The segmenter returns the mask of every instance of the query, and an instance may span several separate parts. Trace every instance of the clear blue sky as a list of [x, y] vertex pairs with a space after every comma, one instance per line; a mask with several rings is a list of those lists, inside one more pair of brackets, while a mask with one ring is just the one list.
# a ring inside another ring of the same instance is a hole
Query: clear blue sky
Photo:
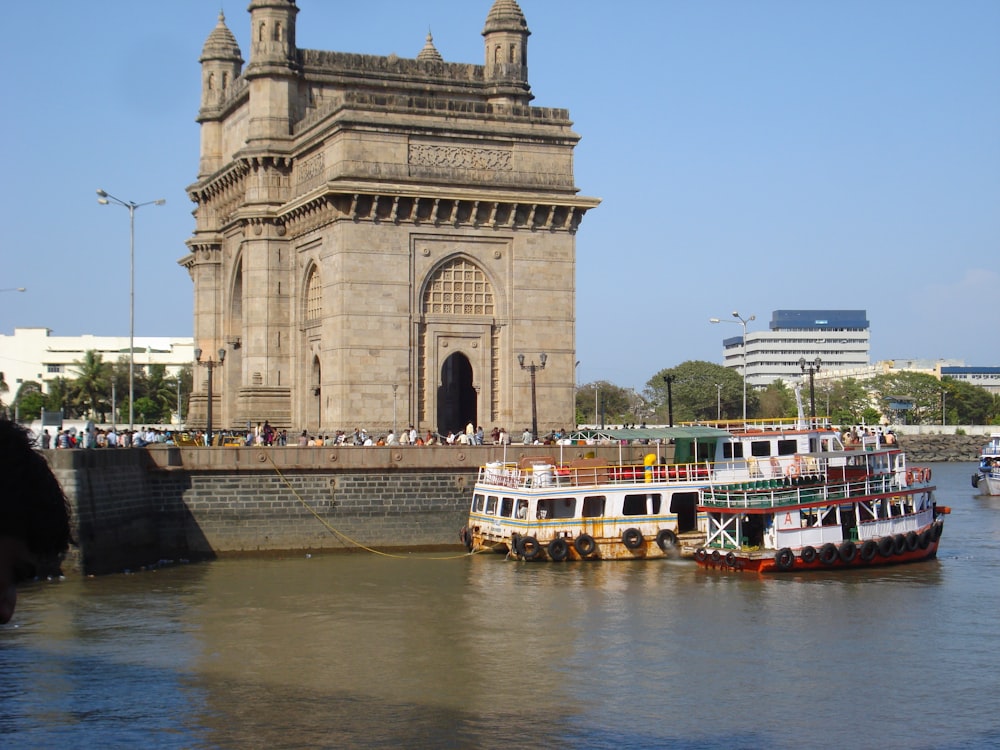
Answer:
[[[1000, 365], [995, 325], [1000, 306], [1000, 7], [996, 0], [576, 0], [519, 0], [531, 30], [528, 68], [536, 105], [568, 108], [582, 139], [575, 156], [580, 193], [604, 199], [585, 219], [578, 235], [577, 336], [579, 383], [601, 379], [639, 388], [658, 370], [693, 358], [721, 362], [721, 340], [741, 329], [708, 324], [709, 317], [757, 314], [751, 331], [766, 326], [773, 310], [789, 308], [865, 308], [871, 321], [872, 358], [949, 358], [975, 365]], [[4, 116], [0, 121], [5, 148], [0, 288], [26, 286], [28, 293], [0, 293], [0, 330], [43, 325], [62, 335], [128, 333], [128, 212], [95, 202], [98, 186], [127, 201], [168, 200], [136, 212], [136, 335], [192, 335], [192, 284], [177, 262], [194, 225], [185, 189], [196, 177], [198, 154], [199, 54], [221, 8], [216, 0], [9, 3], [4, 14]], [[298, 0], [299, 47], [415, 57], [429, 28], [446, 61], [483, 62], [481, 30], [492, 0]], [[248, 58], [248, 0], [222, 0], [228, 24]]]

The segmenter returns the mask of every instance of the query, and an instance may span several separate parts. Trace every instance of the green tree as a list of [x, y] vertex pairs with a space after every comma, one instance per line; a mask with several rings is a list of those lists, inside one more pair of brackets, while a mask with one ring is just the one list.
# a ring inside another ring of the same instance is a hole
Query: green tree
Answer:
[[[9, 392], [9, 387], [5, 379], [5, 376], [3, 372], [0, 372], [0, 394], [5, 394]], [[0, 398], [0, 407], [2, 407], [4, 403], [2, 398]]]
[[93, 350], [87, 350], [84, 354], [83, 361], [75, 361], [76, 371], [76, 377], [72, 384], [82, 404], [86, 405], [87, 411], [92, 418], [104, 421], [104, 415], [101, 411], [102, 400], [108, 390], [110, 370], [109, 364], [104, 362], [101, 354]]
[[579, 424], [622, 424], [643, 421], [635, 414], [636, 396], [635, 391], [601, 380], [579, 386], [576, 392], [576, 411]]
[[[670, 418], [668, 401], [672, 400], [674, 423], [742, 418], [743, 405], [743, 379], [738, 371], [709, 362], [690, 360], [671, 368], [660, 370], [646, 384], [644, 392], [645, 399], [655, 411], [658, 422], [668, 423]], [[758, 408], [758, 396], [752, 388], [747, 388], [747, 416], [757, 413]], [[665, 379], [666, 375], [672, 378], [669, 390]]]
[[[793, 390], [786, 385], [783, 380], [779, 379], [766, 386], [758, 395], [759, 410], [757, 415], [764, 419], [777, 419], [797, 416], [797, 404]], [[808, 415], [810, 409], [806, 404], [803, 411]]]
[[48, 391], [46, 401], [46, 409], [54, 411], [62, 410], [64, 418], [69, 419], [76, 418], [77, 414], [73, 390], [70, 381], [63, 377], [57, 377], [48, 382]]
[[906, 413], [906, 422], [912, 424], [940, 424], [942, 415], [942, 386], [936, 377], [930, 374], [914, 372], [899, 372], [876, 376], [870, 381], [873, 398], [882, 414], [888, 416], [890, 412], [889, 405], [890, 399], [903, 398], [912, 400], [913, 408]]
[[994, 414], [993, 410], [995, 397], [983, 388], [949, 377], [943, 377], [940, 386], [944, 391], [945, 424], [989, 424]]

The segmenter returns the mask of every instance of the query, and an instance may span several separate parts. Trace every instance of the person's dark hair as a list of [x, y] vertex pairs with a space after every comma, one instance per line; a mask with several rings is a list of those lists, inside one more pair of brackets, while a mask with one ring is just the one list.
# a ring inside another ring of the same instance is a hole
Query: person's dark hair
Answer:
[[62, 489], [43, 456], [32, 448], [30, 438], [24, 429], [7, 419], [0, 419], [0, 531], [0, 535], [20, 539], [32, 553], [41, 558], [51, 558], [67, 551], [71, 538], [69, 507]]

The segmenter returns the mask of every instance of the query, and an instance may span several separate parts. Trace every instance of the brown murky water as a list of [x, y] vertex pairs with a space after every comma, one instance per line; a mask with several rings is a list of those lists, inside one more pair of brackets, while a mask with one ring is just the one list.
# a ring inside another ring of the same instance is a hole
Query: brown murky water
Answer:
[[0, 745], [7, 748], [84, 747], [244, 748], [387, 747], [796, 748], [832, 744], [884, 748], [997, 747], [1000, 743], [994, 659], [1000, 648], [1000, 498], [976, 497], [969, 483], [971, 464], [935, 465], [939, 503], [952, 505], [938, 561], [877, 571], [765, 578], [700, 570], [689, 562], [531, 564], [508, 562], [501, 557], [375, 556], [367, 553], [215, 562], [134, 574], [39, 584], [24, 591], [14, 621], [0, 629]]

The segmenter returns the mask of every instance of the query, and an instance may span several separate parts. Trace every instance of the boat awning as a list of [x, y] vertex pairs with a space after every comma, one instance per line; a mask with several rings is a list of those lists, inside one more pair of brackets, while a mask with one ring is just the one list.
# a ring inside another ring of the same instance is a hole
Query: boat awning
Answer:
[[618, 441], [657, 440], [665, 443], [674, 440], [682, 439], [697, 440], [722, 438], [730, 436], [730, 432], [718, 428], [702, 426], [676, 426], [671, 427], [636, 428], [622, 429], [584, 429], [573, 432], [569, 437], [573, 439], [590, 439]]

